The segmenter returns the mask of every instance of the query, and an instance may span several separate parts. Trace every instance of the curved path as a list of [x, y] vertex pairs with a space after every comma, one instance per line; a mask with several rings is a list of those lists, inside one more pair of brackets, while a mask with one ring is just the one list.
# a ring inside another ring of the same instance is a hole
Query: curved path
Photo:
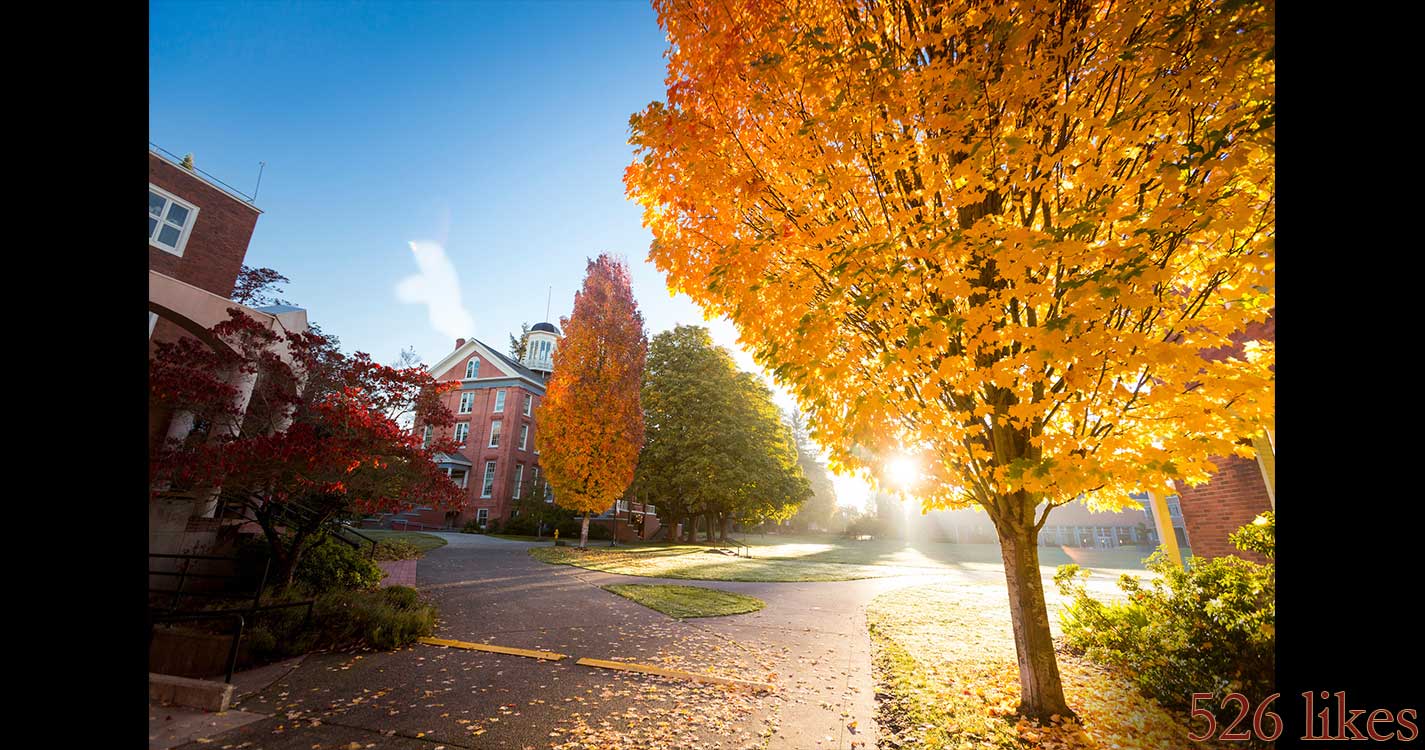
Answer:
[[[234, 708], [272, 716], [190, 747], [236, 747], [246, 741], [270, 749], [375, 745], [379, 748], [664, 748], [842, 750], [876, 747], [874, 684], [863, 607], [887, 590], [947, 578], [935, 575], [808, 583], [711, 582], [623, 576], [540, 562], [527, 555], [531, 543], [452, 533], [440, 534], [449, 544], [425, 555], [417, 567], [417, 584], [441, 611], [436, 637], [566, 653], [572, 658], [551, 662], [498, 654], [420, 645], [394, 653], [310, 655], [299, 668], [265, 689], [239, 698]], [[743, 615], [678, 621], [598, 587], [623, 582], [710, 586], [755, 596], [766, 602], [764, 610]], [[773, 693], [758, 693], [573, 664], [579, 657], [636, 662], [775, 683]]]

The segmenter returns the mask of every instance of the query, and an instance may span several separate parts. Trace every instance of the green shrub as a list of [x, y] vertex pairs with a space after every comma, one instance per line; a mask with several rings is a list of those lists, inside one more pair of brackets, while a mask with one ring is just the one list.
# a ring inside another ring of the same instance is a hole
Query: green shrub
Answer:
[[534, 517], [530, 515], [521, 515], [511, 519], [505, 523], [503, 533], [513, 535], [523, 535], [536, 536], [539, 530], [539, 521]]
[[420, 602], [419, 595], [415, 588], [404, 586], [390, 586], [380, 590], [386, 602], [397, 609], [408, 610], [417, 608]]
[[378, 591], [340, 591], [331, 593], [318, 600], [316, 614], [322, 642], [332, 648], [365, 647], [387, 650], [409, 645], [418, 638], [433, 634], [436, 614], [434, 606], [421, 603], [416, 591], [407, 587], [392, 586]]
[[362, 553], [343, 543], [327, 537], [306, 551], [298, 562], [293, 579], [312, 593], [319, 595], [330, 591], [374, 588], [384, 575], [383, 571]]
[[[411, 645], [417, 638], [434, 633], [436, 611], [433, 606], [422, 602], [417, 591], [409, 587], [393, 586], [374, 590], [344, 590], [332, 591], [316, 598], [310, 623], [306, 622], [306, 607], [296, 607], [260, 612], [244, 631], [241, 663], [244, 668], [277, 661], [321, 649], [370, 648], [388, 650]], [[290, 594], [280, 598], [271, 598], [266, 603], [302, 600], [300, 595]]]
[[375, 552], [375, 559], [383, 561], [391, 561], [411, 559], [420, 557], [422, 553], [419, 547], [409, 541], [397, 539], [388, 541], [381, 541], [377, 544]]
[[861, 516], [847, 524], [845, 534], [853, 538], [863, 535], [868, 535], [878, 539], [887, 536], [889, 530], [886, 523], [880, 518], [873, 516]]
[[1158, 552], [1149, 557], [1147, 567], [1161, 576], [1145, 587], [1129, 575], [1121, 577], [1118, 585], [1128, 597], [1124, 602], [1102, 603], [1087, 595], [1078, 565], [1061, 565], [1054, 580], [1069, 602], [1060, 613], [1066, 647], [1117, 669], [1135, 681], [1140, 691], [1168, 707], [1187, 711], [1193, 693], [1213, 693], [1213, 700], [1197, 704], [1221, 712], [1219, 718], [1231, 722], [1239, 709], [1235, 702], [1222, 709], [1222, 699], [1230, 692], [1241, 692], [1255, 703], [1275, 691], [1275, 634], [1274, 513], [1269, 511], [1231, 536], [1236, 547], [1269, 557], [1265, 566], [1232, 556], [1213, 559], [1191, 558], [1187, 569], [1180, 569]]
[[479, 534], [484, 532], [475, 519], [470, 519], [462, 528], [462, 532], [465, 533]]

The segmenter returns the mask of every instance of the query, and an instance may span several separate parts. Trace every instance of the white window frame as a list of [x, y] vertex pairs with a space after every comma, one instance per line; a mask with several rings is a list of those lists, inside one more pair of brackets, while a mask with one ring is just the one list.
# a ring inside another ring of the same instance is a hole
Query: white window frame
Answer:
[[479, 508], [477, 511], [476, 521], [479, 526], [483, 527], [488, 523], [489, 508]]
[[491, 425], [488, 448], [498, 448], [501, 429], [501, 424], [502, 420], [492, 420]]
[[524, 398], [524, 404], [523, 415], [527, 417], [532, 416], [532, 410], [533, 396], [526, 394]]
[[[469, 435], [469, 422], [462, 422], [456, 424], [454, 432], [457, 444], [464, 445]], [[462, 426], [464, 428], [464, 432], [462, 435]]]
[[148, 334], [150, 339], [152, 337], [155, 326], [158, 319], [158, 315], [150, 310], [149, 315], [149, 329]]
[[433, 429], [429, 424], [423, 427], [422, 442], [422, 448], [428, 448], [431, 442]]
[[465, 374], [465, 379], [470, 379], [477, 378], [479, 369], [478, 365], [479, 363], [478, 357], [473, 357], [467, 363]]
[[484, 477], [482, 483], [482, 489], [481, 498], [488, 498], [492, 496], [495, 481], [496, 461], [486, 461]]
[[494, 407], [491, 413], [503, 413], [506, 399], [506, 389], [497, 389]]
[[521, 433], [519, 447], [520, 451], [527, 451], [529, 428], [529, 424], [521, 424]]
[[[171, 248], [158, 242], [155, 235], [149, 237], [149, 245], [153, 247], [182, 258], [189, 237], [198, 217], [199, 207], [180, 197], [149, 182], [149, 190], [163, 197], [171, 203], [177, 203], [190, 211], [189, 216], [181, 230], [176, 246]], [[169, 210], [169, 203], [165, 203], [162, 214], [159, 218], [159, 231], [166, 222], [166, 217]]]
[[458, 414], [468, 414], [472, 413], [473, 407], [473, 403], [474, 391], [463, 391], [460, 395], [460, 399], [458, 407]]
[[512, 499], [517, 500], [521, 498], [521, 486], [523, 475], [524, 465], [517, 463], [514, 479], [514, 485], [512, 495]]

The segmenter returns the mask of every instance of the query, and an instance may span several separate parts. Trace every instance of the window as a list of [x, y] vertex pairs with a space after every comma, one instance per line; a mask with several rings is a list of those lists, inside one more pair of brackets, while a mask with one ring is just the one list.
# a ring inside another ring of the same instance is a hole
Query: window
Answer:
[[506, 393], [505, 389], [498, 389], [496, 393], [496, 398], [493, 412], [503, 412], [505, 404]]
[[457, 424], [455, 427], [455, 439], [457, 444], [464, 445], [469, 431], [469, 423], [462, 422]]
[[465, 378], [474, 378], [478, 377], [479, 366], [479, 362], [478, 358], [472, 358], [467, 364], [465, 374]]
[[518, 500], [521, 496], [521, 486], [523, 478], [524, 464], [517, 464], [514, 478], [514, 482], [512, 495], [512, 499]]
[[495, 448], [499, 446], [499, 442], [501, 427], [501, 420], [494, 420], [491, 424], [490, 438], [488, 447]]
[[488, 508], [479, 508], [477, 511], [477, 523], [482, 527], [487, 524], [488, 516]]
[[472, 391], [461, 392], [458, 413], [463, 414], [468, 414], [472, 411], [474, 392]]
[[495, 479], [496, 461], [486, 461], [485, 470], [481, 496], [485, 498], [491, 497]]
[[537, 466], [532, 467], [531, 484], [531, 492], [532, 496], [539, 497], [539, 467]]
[[524, 402], [523, 415], [527, 417], [532, 415], [532, 407], [533, 397], [529, 395], [525, 395]]
[[423, 428], [422, 445], [423, 448], [428, 448], [432, 439], [432, 427], [428, 425]]
[[526, 451], [527, 449], [529, 427], [528, 423], [521, 426], [521, 432], [519, 446], [520, 451]]
[[149, 225], [149, 244], [167, 252], [181, 256], [199, 211], [198, 207], [181, 200], [176, 196], [150, 184], [149, 193], [148, 221]]
[[151, 312], [149, 314], [149, 336], [151, 339], [155, 325], [157, 321], [158, 317], [155, 313]]

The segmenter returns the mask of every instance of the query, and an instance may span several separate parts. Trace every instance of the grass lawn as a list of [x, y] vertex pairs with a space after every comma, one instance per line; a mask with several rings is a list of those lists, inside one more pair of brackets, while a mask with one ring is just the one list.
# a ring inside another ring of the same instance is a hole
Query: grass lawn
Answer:
[[[879, 596], [866, 607], [881, 698], [878, 707], [882, 731], [893, 736], [893, 746], [941, 750], [967, 748], [1005, 750], [1076, 748], [1213, 748], [1186, 739], [1191, 730], [1184, 721], [1138, 693], [1132, 685], [1085, 660], [1063, 654], [1057, 655], [1068, 703], [1083, 724], [1040, 726], [1012, 715], [1019, 701], [1018, 675], [1006, 592], [1002, 584], [947, 583], [905, 588]], [[1052, 630], [1058, 635], [1058, 592], [1047, 592]]]
[[[532, 548], [531, 555], [547, 563], [572, 565], [616, 574], [693, 580], [756, 581], [839, 581], [912, 574], [955, 573], [1000, 577], [1003, 569], [998, 547], [991, 544], [961, 544], [891, 540], [858, 541], [828, 536], [747, 536], [741, 540], [751, 547], [751, 559], [710, 553], [707, 546], [670, 543], [624, 545], [614, 548], [592, 546], [583, 552], [571, 547]], [[1088, 570], [1102, 583], [1112, 582], [1123, 572], [1143, 574], [1142, 560], [1149, 552], [1135, 548], [1104, 550], [1040, 547], [1041, 569], [1046, 579], [1051, 579], [1056, 566], [1073, 561]]]
[[802, 562], [772, 558], [756, 559], [739, 558], [709, 552], [708, 548], [688, 545], [628, 545], [614, 548], [592, 547], [582, 551], [574, 547], [536, 547], [528, 550], [532, 556], [546, 563], [570, 565], [598, 571], [627, 575], [675, 579], [765, 582], [818, 581], [841, 581], [898, 574], [895, 568], [818, 562]]
[[762, 600], [750, 596], [704, 587], [673, 585], [617, 584], [601, 587], [607, 590], [674, 618], [692, 618], [721, 616], [747, 613], [762, 609], [765, 605]]
[[377, 540], [378, 546], [398, 542], [405, 542], [416, 547], [421, 555], [447, 544], [445, 539], [427, 533], [417, 532], [371, 529], [357, 529], [361, 534]]

